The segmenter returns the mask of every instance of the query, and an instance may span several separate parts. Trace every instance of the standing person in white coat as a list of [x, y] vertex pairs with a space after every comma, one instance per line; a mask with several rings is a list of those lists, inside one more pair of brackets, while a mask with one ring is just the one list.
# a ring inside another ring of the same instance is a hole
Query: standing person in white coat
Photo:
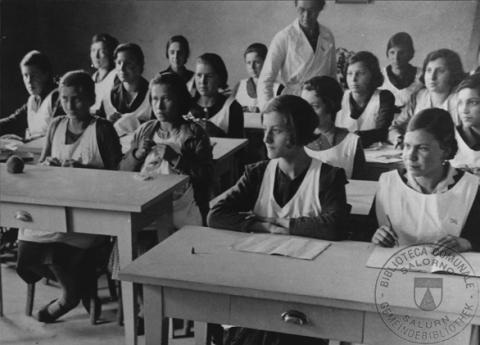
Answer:
[[325, 5], [325, 0], [312, 0], [306, 1], [296, 0], [295, 5], [298, 17], [293, 23], [276, 34], [271, 43], [257, 86], [258, 103], [261, 111], [268, 101], [274, 97], [273, 87], [278, 77], [280, 83], [286, 87], [282, 94], [301, 95], [301, 85], [307, 80], [315, 76], [330, 76], [336, 79], [336, 61], [334, 36], [329, 29], [318, 22], [318, 17]]
[[455, 167], [468, 171], [480, 176], [480, 74], [477, 73], [467, 78], [459, 84], [456, 92], [458, 103], [457, 107], [459, 118], [459, 124], [456, 128], [455, 136], [458, 143], [458, 151], [451, 163]]

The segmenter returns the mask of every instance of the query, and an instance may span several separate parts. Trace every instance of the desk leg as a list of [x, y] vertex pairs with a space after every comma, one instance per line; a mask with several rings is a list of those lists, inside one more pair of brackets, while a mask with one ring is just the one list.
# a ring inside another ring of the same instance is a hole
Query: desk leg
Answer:
[[145, 285], [143, 287], [144, 296], [145, 338], [145, 345], [168, 345], [168, 330], [169, 326], [168, 319], [164, 315], [164, 311], [163, 288]]
[[208, 323], [195, 321], [194, 323], [194, 327], [195, 345], [209, 345], [210, 343], [210, 337], [208, 333]]
[[[134, 284], [129, 282], [122, 281], [121, 284], [124, 320], [125, 343], [128, 345], [137, 345], [136, 327], [136, 323], [138, 311], [138, 307], [135, 299]], [[132, 262], [136, 255], [136, 235], [134, 225], [133, 217], [129, 217], [129, 221], [125, 225], [125, 229], [119, 229], [118, 239], [119, 257], [120, 268], [123, 268], [127, 265]]]

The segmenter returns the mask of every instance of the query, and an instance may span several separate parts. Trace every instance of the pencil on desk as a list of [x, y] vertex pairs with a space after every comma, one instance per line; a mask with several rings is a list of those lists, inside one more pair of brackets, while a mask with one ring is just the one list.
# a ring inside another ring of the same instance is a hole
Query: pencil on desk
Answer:
[[399, 246], [399, 244], [396, 232], [395, 231], [393, 228], [392, 222], [391, 221], [388, 215], [389, 214], [386, 214], [386, 218], [388, 222], [388, 225], [395, 235], [394, 238], [395, 236], [395, 242], [394, 246]]

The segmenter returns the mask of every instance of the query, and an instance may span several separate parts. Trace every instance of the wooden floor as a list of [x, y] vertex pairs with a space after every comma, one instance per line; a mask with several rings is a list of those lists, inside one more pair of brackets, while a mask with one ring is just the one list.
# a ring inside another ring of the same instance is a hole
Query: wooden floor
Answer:
[[[0, 345], [7, 345], [99, 345], [124, 345], [123, 328], [116, 323], [117, 302], [110, 301], [108, 290], [105, 282], [101, 281], [99, 295], [103, 302], [101, 319], [97, 325], [93, 326], [89, 324], [88, 314], [81, 304], [53, 324], [45, 324], [25, 315], [26, 284], [20, 279], [11, 265], [2, 264], [3, 295], [4, 303], [4, 317], [0, 319]], [[36, 287], [34, 312], [40, 307], [57, 297], [59, 290], [56, 286], [49, 286], [39, 282]], [[169, 344], [178, 345], [193, 345], [193, 338], [172, 339]], [[142, 335], [139, 339], [139, 345], [144, 344], [144, 338]]]

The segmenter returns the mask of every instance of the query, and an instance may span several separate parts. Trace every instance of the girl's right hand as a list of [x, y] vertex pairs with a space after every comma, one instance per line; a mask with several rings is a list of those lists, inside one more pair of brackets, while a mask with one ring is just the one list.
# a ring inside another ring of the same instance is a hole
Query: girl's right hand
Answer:
[[42, 164], [48, 166], [56, 166], [58, 167], [62, 165], [61, 161], [57, 158], [56, 157], [52, 157], [48, 156], [50, 157], [46, 157]]
[[148, 154], [151, 150], [154, 145], [155, 147], [155, 142], [150, 139], [146, 139], [141, 141], [139, 147], [134, 151], [134, 155], [137, 160], [144, 160]]
[[379, 245], [383, 247], [390, 247], [388, 248], [395, 246], [396, 243], [398, 243], [398, 236], [395, 232], [390, 226], [386, 225], [381, 225], [376, 231], [372, 238], [372, 243]]

